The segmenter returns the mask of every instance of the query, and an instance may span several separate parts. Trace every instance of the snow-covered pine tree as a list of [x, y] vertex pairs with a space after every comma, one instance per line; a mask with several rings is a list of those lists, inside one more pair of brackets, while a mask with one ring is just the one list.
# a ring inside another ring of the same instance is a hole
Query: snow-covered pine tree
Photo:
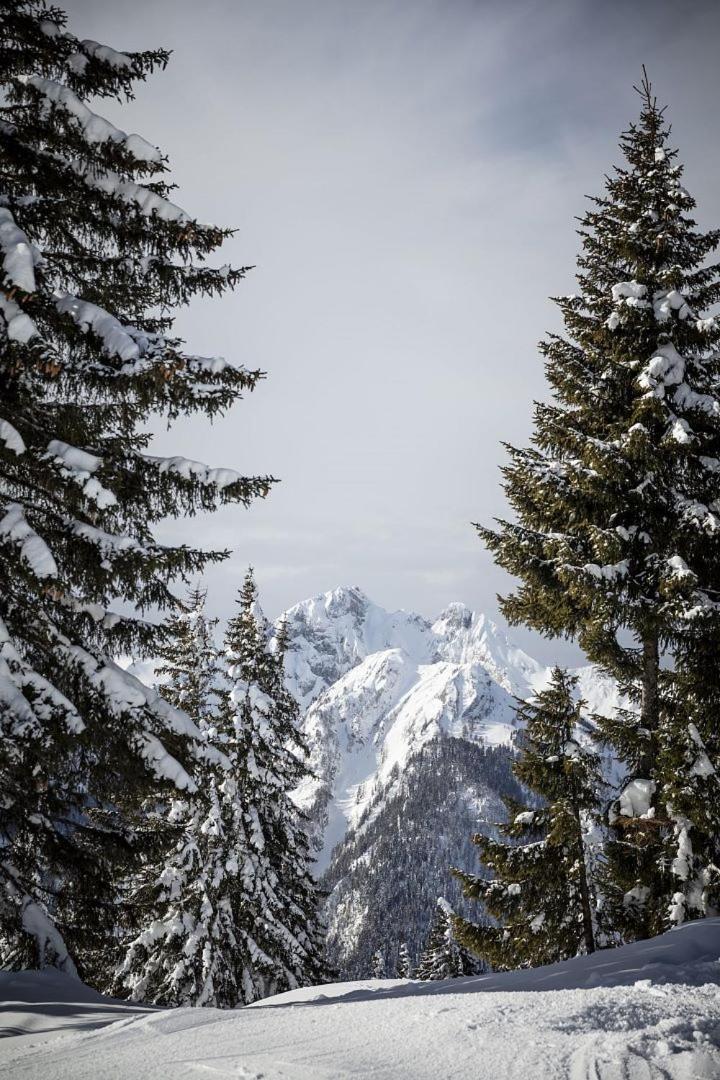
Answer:
[[308, 774], [307, 751], [301, 732], [299, 706], [285, 684], [284, 665], [289, 644], [286, 625], [282, 623], [271, 643], [270, 629], [259, 607], [253, 572], [249, 569], [240, 593], [238, 614], [228, 624], [224, 647], [230, 685], [223, 707], [234, 732], [240, 796], [249, 845], [242, 872], [248, 895], [243, 924], [247, 953], [244, 981], [244, 1001], [249, 1001], [298, 986], [323, 982], [327, 974], [323, 953], [324, 932], [318, 916], [319, 893], [309, 871], [310, 854], [305, 820], [290, 796]]
[[192, 721], [118, 667], [113, 657], [154, 655], [165, 631], [131, 612], [175, 607], [168, 583], [177, 576], [193, 576], [224, 553], [161, 545], [152, 536], [157, 521], [267, 494], [271, 478], [249, 478], [182, 459], [151, 456], [144, 426], [149, 415], [219, 414], [256, 385], [260, 373], [187, 352], [172, 331], [172, 309], [199, 294], [218, 295], [241, 280], [244, 269], [212, 268], [205, 261], [230, 233], [225, 229], [202, 225], [170, 200], [167, 163], [159, 150], [136, 134], [127, 134], [92, 111], [87, 100], [132, 98], [133, 85], [168, 62], [165, 50], [125, 53], [69, 33], [63, 12], [38, 0], [6, 0], [0, 10], [0, 538], [0, 839], [0, 934], [5, 964], [29, 966], [54, 962], [72, 968], [66, 945], [77, 959], [99, 949], [114, 922], [114, 886], [131, 851], [129, 815], [154, 785], [192, 789], [191, 765], [200, 734]]
[[324, 932], [318, 917], [319, 893], [309, 871], [310, 854], [304, 818], [290, 796], [308, 772], [306, 748], [301, 734], [299, 706], [285, 684], [284, 667], [288, 644], [287, 627], [282, 623], [272, 643], [269, 627], [259, 607], [253, 571], [249, 568], [238, 599], [239, 611], [229, 622], [224, 642], [229, 686], [223, 702], [224, 726], [233, 732], [232, 751], [247, 840], [239, 871], [247, 897], [240, 911], [243, 957], [243, 1000], [247, 1002], [302, 985], [324, 982], [326, 971], [323, 952]]
[[396, 969], [396, 977], [402, 979], [407, 979], [411, 977], [412, 966], [407, 944], [403, 941], [399, 945]]
[[382, 950], [378, 949], [373, 955], [371, 969], [371, 978], [376, 979], [382, 979], [386, 978], [386, 967], [385, 958]]
[[[141, 866], [125, 885], [126, 900], [121, 906], [126, 955], [109, 979], [111, 991], [168, 1004], [195, 1004], [234, 1005], [240, 997], [233, 979], [232, 958], [234, 943], [231, 905], [227, 902], [237, 875], [237, 847], [242, 830], [233, 781], [222, 768], [208, 764], [195, 768], [199, 789], [184, 799], [175, 799], [168, 805], [154, 799], [146, 809], [135, 843], [142, 843], [143, 857]], [[159, 650], [155, 673], [162, 679], [157, 691], [173, 706], [184, 711], [198, 726], [207, 745], [222, 747], [225, 740], [216, 727], [219, 670], [218, 652], [213, 633], [217, 621], [205, 615], [206, 592], [198, 586], [190, 589], [183, 607], [166, 621], [167, 635]], [[204, 940], [198, 930], [202, 912], [211, 929]], [[194, 948], [188, 949], [188, 937], [193, 939]]]
[[158, 650], [155, 672], [159, 679], [158, 692], [175, 708], [184, 710], [202, 730], [217, 710], [218, 700], [219, 654], [214, 638], [214, 631], [218, 621], [205, 615], [206, 592], [198, 586], [191, 589], [182, 608], [171, 615], [166, 624], [166, 638]]
[[416, 972], [416, 978], [424, 980], [440, 980], [477, 974], [479, 969], [478, 963], [456, 936], [454, 926], [457, 916], [445, 898], [439, 897], [437, 903], [434, 920], [431, 927], [427, 943]]
[[[111, 985], [112, 992], [157, 1004], [234, 1008], [243, 1001], [243, 954], [238, 923], [246, 895], [240, 875], [240, 862], [248, 845], [235, 772], [207, 764], [198, 769], [198, 789], [186, 798], [175, 800], [167, 813], [149, 815], [148, 828], [155, 826], [167, 843], [159, 845], [158, 858], [149, 861], [137, 877], [130, 904], [146, 923], [127, 944], [126, 953]], [[175, 842], [168, 852], [168, 837]]]
[[271, 649], [269, 628], [259, 608], [253, 574], [249, 570], [239, 597], [240, 611], [228, 624], [225, 640], [227, 683], [210, 735], [229, 759], [229, 769], [206, 766], [196, 795], [176, 804], [172, 816], [182, 833], [167, 864], [149, 865], [136, 889], [136, 903], [148, 912], [147, 923], [131, 942], [114, 988], [136, 999], [165, 1004], [211, 1005], [230, 1008], [288, 989], [323, 981], [322, 932], [317, 914], [318, 893], [308, 871], [308, 844], [302, 817], [289, 796], [306, 772], [297, 705], [284, 684], [285, 630], [282, 626]]
[[[590, 658], [616, 677], [636, 707], [603, 724], [603, 734], [626, 765], [626, 782], [612, 810], [616, 842], [608, 847], [607, 909], [626, 939], [643, 937], [666, 929], [677, 885], [666, 854], [670, 837], [678, 850], [684, 835], [669, 804], [668, 775], [663, 775], [661, 744], [674, 738], [666, 726], [672, 678], [659, 663], [663, 653], [674, 653], [677, 666], [705, 635], [717, 639], [720, 591], [720, 534], [717, 504], [720, 467], [720, 323], [707, 313], [720, 298], [720, 265], [705, 262], [720, 240], [720, 231], [699, 232], [690, 215], [696, 203], [681, 184], [682, 168], [668, 142], [669, 129], [644, 76], [640, 118], [620, 139], [625, 159], [582, 220], [577, 294], [557, 299], [568, 334], [551, 336], [541, 345], [554, 401], [536, 406], [533, 448], [510, 450], [505, 489], [518, 520], [479, 530], [501, 566], [523, 580], [518, 590], [502, 602], [503, 613], [513, 625], [522, 622], [546, 634], [575, 636]], [[688, 808], [686, 835], [695, 834], [697, 851], [708, 848], [704, 810], [699, 803]]]
[[542, 802], [532, 807], [507, 799], [509, 822], [499, 827], [509, 843], [476, 835], [482, 863], [491, 871], [491, 879], [456, 871], [467, 897], [481, 901], [497, 925], [476, 925], [456, 916], [453, 923], [460, 940], [496, 969], [541, 965], [596, 950], [594, 885], [589, 874], [585, 835], [595, 826], [599, 805], [599, 770], [596, 754], [580, 745], [575, 737], [583, 703], [572, 700], [578, 679], [555, 667], [548, 687], [518, 709], [518, 719], [524, 726], [521, 754], [513, 769], [518, 780]]

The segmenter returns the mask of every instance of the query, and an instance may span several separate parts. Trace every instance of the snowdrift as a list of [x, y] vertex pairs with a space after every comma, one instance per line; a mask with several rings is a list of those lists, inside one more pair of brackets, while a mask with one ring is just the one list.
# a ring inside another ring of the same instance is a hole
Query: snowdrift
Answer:
[[285, 994], [236, 1012], [201, 1009], [153, 1010], [107, 999], [68, 977], [51, 972], [0, 975], [0, 1023], [7, 1038], [0, 1041], [0, 1073], [16, 1080], [181, 1080], [198, 1077], [226, 1077], [238, 1080], [326, 1080], [370, 1076], [392, 1080], [500, 1080], [517, 1077], [526, 1080], [710, 1080], [720, 1078], [720, 918], [686, 925], [653, 940], [539, 969], [436, 983], [384, 980], [312, 988]]

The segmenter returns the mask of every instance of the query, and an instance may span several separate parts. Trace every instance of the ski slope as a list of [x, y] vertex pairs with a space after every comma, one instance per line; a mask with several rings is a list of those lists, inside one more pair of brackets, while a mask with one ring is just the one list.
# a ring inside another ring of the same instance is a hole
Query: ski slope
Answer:
[[232, 1013], [208, 1009], [148, 1010], [104, 998], [64, 975], [49, 973], [0, 974], [0, 1026], [8, 1037], [0, 1041], [0, 1075], [15, 1080], [221, 1080], [337, 1080], [372, 1077], [376, 1080], [598, 1080], [717, 1080], [720, 1076], [720, 918], [686, 925], [649, 941], [544, 968], [437, 983], [389, 980], [348, 983], [291, 992]]

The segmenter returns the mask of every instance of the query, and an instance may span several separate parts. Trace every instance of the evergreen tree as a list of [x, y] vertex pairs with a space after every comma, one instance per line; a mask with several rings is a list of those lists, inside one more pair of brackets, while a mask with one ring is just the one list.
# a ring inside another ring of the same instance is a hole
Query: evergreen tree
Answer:
[[149, 865], [136, 886], [134, 900], [146, 921], [129, 945], [115, 988], [135, 998], [163, 1004], [211, 1005], [230, 1008], [289, 989], [322, 981], [325, 974], [317, 891], [308, 871], [308, 843], [301, 816], [289, 795], [306, 773], [297, 704], [284, 686], [285, 629], [279, 629], [274, 652], [270, 647], [269, 629], [259, 609], [253, 575], [249, 571], [239, 598], [240, 610], [228, 625], [225, 641], [227, 680], [216, 722], [208, 730], [228, 759], [226, 768], [208, 764], [196, 795], [175, 806], [172, 816], [180, 834], [171, 856]]
[[374, 979], [382, 979], [386, 978], [386, 970], [385, 959], [382, 951], [378, 949], [373, 955], [372, 962], [371, 977]]
[[240, 282], [244, 269], [213, 268], [205, 262], [230, 231], [201, 224], [172, 202], [167, 161], [156, 147], [92, 112], [87, 99], [131, 99], [134, 85], [169, 60], [165, 50], [125, 53], [71, 35], [62, 12], [37, 0], [5, 0], [0, 11], [0, 400], [0, 846], [0, 935], [5, 965], [73, 964], [67, 950], [89, 964], [115, 926], [115, 884], [133, 854], [132, 819], [137, 806], [159, 786], [192, 791], [194, 759], [206, 752], [195, 724], [117, 666], [116, 656], [154, 656], [166, 633], [141, 615], [148, 609], [174, 609], [171, 580], [196, 574], [225, 553], [160, 545], [152, 533], [159, 520], [266, 495], [271, 478], [247, 478], [176, 457], [151, 456], [144, 426], [149, 415], [219, 414], [255, 385], [260, 373], [187, 352], [172, 331], [172, 309], [198, 295], [217, 295]]
[[208, 618], [205, 614], [206, 592], [196, 586], [189, 591], [187, 600], [180, 611], [173, 613], [167, 621], [167, 638], [158, 651], [159, 662], [154, 670], [161, 680], [158, 690], [166, 701], [176, 708], [184, 710], [202, 730], [216, 711], [218, 700], [217, 684], [219, 676], [218, 653], [214, 639], [214, 630], [218, 620]]
[[[676, 721], [670, 718], [673, 676], [659, 662], [664, 653], [674, 654], [678, 670], [700, 641], [718, 639], [720, 580], [720, 532], [716, 506], [720, 465], [720, 324], [706, 312], [720, 297], [720, 266], [704, 264], [720, 240], [720, 231], [699, 232], [690, 215], [696, 203], [681, 184], [682, 168], [668, 142], [669, 130], [645, 76], [641, 88], [641, 116], [620, 139], [626, 164], [616, 170], [581, 221], [578, 293], [558, 299], [567, 336], [552, 334], [541, 346], [554, 401], [536, 406], [533, 447], [520, 450], [510, 447], [505, 490], [518, 520], [479, 531], [500, 564], [523, 582], [501, 605], [511, 624], [523, 622], [545, 634], [575, 636], [591, 660], [616, 677], [635, 707], [602, 724], [602, 734], [626, 765], [626, 781], [611, 811], [615, 840], [608, 846], [607, 903], [617, 928], [630, 940], [658, 932], [667, 926], [678, 882], [667, 858], [668, 839], [678, 843], [683, 830], [669, 797], [675, 778], [662, 764], [671, 761], [662, 746], [674, 747]], [[705, 810], [694, 801], [687, 820], [697, 852], [712, 847]], [[713, 874], [709, 863], [697, 872]]]
[[[123, 962], [110, 979], [110, 988], [139, 1000], [149, 999], [167, 1004], [235, 1006], [240, 996], [232, 965], [235, 942], [231, 900], [238, 891], [234, 879], [238, 873], [237, 850], [243, 830], [233, 777], [219, 764], [198, 769], [199, 789], [187, 799], [148, 806], [136, 842], [143, 844], [144, 866], [128, 884], [129, 899], [122, 907], [128, 944]], [[219, 667], [213, 631], [217, 621], [205, 616], [206, 593], [198, 587], [191, 589], [184, 606], [167, 621], [168, 637], [161, 648], [156, 673], [164, 681], [159, 689], [170, 704], [185, 711], [197, 724], [207, 745], [222, 745], [227, 741], [216, 727]], [[143, 927], [136, 936], [132, 930]]]
[[541, 965], [596, 950], [594, 886], [589, 876], [585, 834], [593, 825], [598, 803], [599, 773], [595, 754], [581, 747], [574, 736], [582, 705], [572, 701], [577, 680], [555, 667], [548, 688], [539, 693], [534, 701], [519, 706], [518, 717], [525, 726], [521, 755], [513, 769], [519, 781], [542, 801], [542, 805], [526, 806], [508, 798], [509, 822], [499, 827], [509, 843], [477, 835], [482, 862], [492, 873], [491, 879], [458, 872], [466, 896], [480, 900], [498, 925], [476, 925], [455, 917], [455, 928], [461, 940], [496, 969]]
[[421, 958], [415, 977], [424, 980], [437, 980], [462, 977], [478, 973], [478, 966], [466, 948], [456, 937], [454, 928], [455, 914], [445, 899], [441, 897], [437, 900], [435, 915], [426, 946]]
[[167, 843], [168, 834], [174, 841], [169, 852], [160, 844], [160, 854], [137, 879], [131, 903], [135, 913], [145, 917], [145, 925], [128, 943], [125, 958], [115, 977], [112, 989], [137, 1001], [148, 1001], [160, 1004], [233, 1008], [243, 1001], [243, 948], [239, 923], [246, 896], [240, 865], [248, 844], [234, 769], [207, 766], [201, 771], [199, 789], [187, 799], [174, 801], [169, 814], [156, 815], [155, 826]]
[[243, 947], [243, 1001], [248, 1002], [295, 987], [323, 982], [327, 974], [323, 954], [323, 932], [318, 915], [319, 893], [309, 871], [309, 845], [304, 818], [290, 796], [308, 774], [307, 751], [301, 734], [299, 707], [284, 681], [284, 662], [289, 645], [286, 625], [281, 625], [272, 643], [269, 627], [259, 607], [253, 573], [249, 569], [238, 599], [239, 611], [228, 625], [224, 644], [229, 684], [221, 710], [226, 727], [233, 732], [232, 743], [247, 843], [240, 875], [248, 898], [240, 911]]
[[396, 969], [396, 977], [400, 979], [410, 979], [412, 967], [407, 945], [404, 941], [399, 944], [398, 955]]

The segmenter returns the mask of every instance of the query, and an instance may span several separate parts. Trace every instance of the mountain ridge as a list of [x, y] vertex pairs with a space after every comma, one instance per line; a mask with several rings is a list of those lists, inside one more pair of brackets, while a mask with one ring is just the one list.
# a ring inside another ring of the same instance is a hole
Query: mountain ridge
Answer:
[[[547, 684], [550, 670], [520, 649], [483, 613], [475, 613], [460, 601], [449, 604], [433, 622], [413, 612], [384, 610], [356, 586], [342, 586], [294, 605], [277, 620], [286, 624], [290, 645], [286, 666], [286, 682], [305, 710], [304, 725], [313, 776], [297, 792], [298, 802], [310, 817], [319, 873], [326, 869], [333, 847], [355, 826], [397, 765], [401, 770], [421, 747], [435, 737], [463, 738], [484, 746], [513, 745], [517, 730], [516, 699], [529, 697]], [[592, 712], [617, 707], [617, 693], [611, 681], [588, 666], [577, 669], [582, 697], [589, 697]]]

